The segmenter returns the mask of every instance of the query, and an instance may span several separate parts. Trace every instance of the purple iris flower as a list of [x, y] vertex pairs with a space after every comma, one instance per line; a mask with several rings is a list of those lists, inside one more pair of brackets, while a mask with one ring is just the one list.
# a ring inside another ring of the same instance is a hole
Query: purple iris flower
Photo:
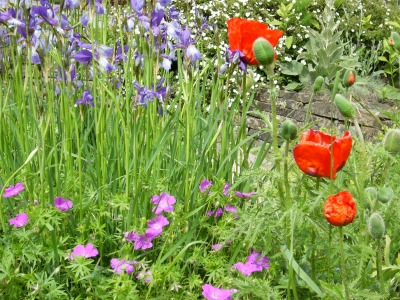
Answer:
[[66, 10], [73, 9], [79, 6], [80, 4], [80, 0], [65, 0], [64, 5], [65, 5], [64, 7]]
[[194, 45], [194, 41], [191, 37], [191, 32], [189, 29], [184, 29], [179, 37], [180, 42], [176, 47], [182, 48], [184, 50], [184, 54], [186, 58], [190, 60], [194, 65], [202, 56], [202, 55]]
[[89, 105], [93, 107], [94, 107], [93, 97], [89, 91], [88, 90], [84, 90], [82, 97], [75, 102], [75, 106], [82, 105]]
[[127, 61], [127, 56], [129, 49], [129, 45], [125, 44], [124, 46], [119, 46], [117, 49], [117, 51], [114, 62], [123, 62]]
[[5, 189], [3, 196], [5, 198], [12, 197], [18, 195], [21, 191], [25, 189], [22, 182], [18, 182], [15, 186], [9, 186], [9, 187]]
[[165, 87], [161, 87], [161, 86], [165, 80], [164, 78], [161, 78], [159, 82], [157, 84], [155, 88], [155, 90], [147, 88], [146, 86], [140, 86], [140, 85], [136, 80], [133, 84], [138, 93], [137, 94], [138, 99], [137, 104], [137, 105], [141, 106], [142, 105], [146, 107], [147, 107], [148, 103], [149, 102], [153, 102], [155, 97], [159, 102], [163, 103], [166, 96], [166, 92], [167, 88]]
[[178, 19], [180, 13], [179, 12], [175, 7], [176, 6], [172, 6], [171, 8], [170, 6], [169, 13], [169, 17], [174, 20], [177, 19]]
[[[92, 61], [94, 59], [104, 71], [108, 72], [114, 70], [114, 66], [110, 63], [108, 59], [113, 57], [113, 48], [103, 45], [97, 45], [96, 41], [93, 46], [90, 44], [84, 43], [80, 41], [80, 37], [77, 36], [78, 43], [77, 43], [80, 47], [85, 49], [77, 51], [74, 55], [74, 59], [80, 63], [85, 63], [90, 64]], [[91, 51], [94, 46], [93, 52]], [[93, 54], [94, 51], [94, 56]]]
[[171, 0], [158, 0], [158, 2], [161, 6], [165, 7], [171, 4]]
[[144, 0], [130, 0], [130, 5], [132, 9], [138, 16], [142, 15], [142, 13], [144, 5]]
[[154, 236], [155, 237], [160, 235], [163, 231], [163, 227], [169, 224], [169, 222], [167, 218], [161, 215], [150, 220], [147, 224], [150, 227], [146, 230], [146, 234], [150, 234]]
[[155, 214], [159, 215], [160, 214], [164, 211], [165, 212], [169, 212], [174, 211], [174, 206], [172, 205], [176, 203], [176, 198], [172, 196], [167, 193], [161, 193], [160, 196], [156, 195], [152, 197], [151, 202], [156, 205], [153, 209], [152, 211], [156, 213]]

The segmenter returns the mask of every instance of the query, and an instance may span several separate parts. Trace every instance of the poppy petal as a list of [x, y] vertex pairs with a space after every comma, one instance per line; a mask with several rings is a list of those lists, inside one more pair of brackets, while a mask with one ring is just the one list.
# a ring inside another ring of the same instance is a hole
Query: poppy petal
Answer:
[[[297, 164], [300, 169], [305, 173], [311, 176], [318, 177], [323, 177], [330, 178], [330, 152], [328, 148], [321, 145], [316, 144], [313, 142], [304, 142], [306, 143], [301, 143], [294, 147], [293, 152], [294, 157]], [[332, 170], [332, 179], [336, 179], [336, 174], [335, 170]]]
[[333, 147], [330, 148], [333, 149], [334, 163], [334, 168], [337, 172], [341, 170], [344, 166], [350, 154], [352, 146], [352, 138], [350, 132], [347, 131], [342, 138], [336, 139], [333, 144]]

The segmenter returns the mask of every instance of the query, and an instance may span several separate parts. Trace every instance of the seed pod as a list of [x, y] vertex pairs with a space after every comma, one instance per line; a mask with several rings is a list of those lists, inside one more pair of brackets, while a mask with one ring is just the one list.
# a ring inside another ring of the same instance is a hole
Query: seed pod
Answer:
[[288, 141], [295, 139], [297, 135], [297, 127], [293, 122], [289, 120], [285, 120], [282, 124], [281, 130], [280, 134], [282, 138]]
[[347, 70], [344, 75], [342, 83], [344, 87], [349, 87], [354, 84], [355, 80], [356, 79], [355, 74], [353, 70]]
[[262, 65], [269, 65], [273, 63], [274, 61], [274, 49], [270, 42], [264, 38], [260, 37], [255, 40], [253, 44], [253, 49], [254, 55], [257, 61]]
[[400, 35], [396, 32], [392, 32], [391, 34], [391, 38], [393, 41], [394, 47], [398, 50], [396, 51], [400, 52]]
[[394, 155], [400, 152], [400, 130], [398, 129], [392, 129], [387, 132], [387, 133], [384, 140], [384, 146], [385, 150]]
[[367, 187], [365, 190], [365, 203], [367, 208], [370, 210], [377, 198], [378, 193], [375, 187]]
[[394, 194], [393, 190], [389, 187], [383, 187], [379, 189], [377, 195], [378, 200], [383, 203], [386, 203], [390, 201]]
[[315, 93], [321, 90], [324, 80], [325, 79], [321, 76], [319, 76], [315, 79], [313, 87], [313, 92]]
[[374, 212], [371, 216], [369, 220], [368, 227], [369, 232], [371, 236], [375, 239], [379, 239], [383, 237], [385, 233], [385, 224], [383, 219], [379, 213], [380, 212]]
[[355, 108], [345, 97], [340, 94], [336, 94], [335, 97], [335, 103], [339, 111], [345, 118], [349, 118], [351, 119], [355, 117], [356, 116], [356, 112]]

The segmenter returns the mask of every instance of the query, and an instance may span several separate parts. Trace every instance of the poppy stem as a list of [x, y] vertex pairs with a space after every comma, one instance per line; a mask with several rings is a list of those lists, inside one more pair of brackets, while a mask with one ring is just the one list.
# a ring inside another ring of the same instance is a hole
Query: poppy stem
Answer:
[[382, 268], [382, 255], [381, 242], [381, 238], [377, 239], [377, 246], [376, 259], [377, 277], [380, 283], [381, 288], [381, 292], [383, 293], [385, 292], [383, 279]]
[[341, 258], [341, 267], [342, 281], [344, 288], [345, 292], [345, 296], [346, 300], [349, 300], [350, 298], [348, 287], [346, 272], [345, 263], [344, 245], [343, 241], [344, 237], [343, 232], [343, 227], [341, 226], [339, 226], [339, 239]]
[[309, 124], [308, 123], [308, 120], [310, 115], [311, 109], [311, 105], [314, 95], [314, 91], [311, 95], [308, 105], [306, 116], [305, 121], [305, 125]]

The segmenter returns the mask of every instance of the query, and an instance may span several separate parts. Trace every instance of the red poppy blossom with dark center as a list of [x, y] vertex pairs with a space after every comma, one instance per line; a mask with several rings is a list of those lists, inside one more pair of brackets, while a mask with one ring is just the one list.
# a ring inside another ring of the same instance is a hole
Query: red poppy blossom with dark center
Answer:
[[331, 158], [332, 160], [332, 179], [336, 179], [336, 173], [343, 168], [350, 154], [352, 146], [352, 139], [350, 132], [346, 131], [341, 139], [333, 135], [330, 135], [326, 133], [310, 129], [302, 135], [299, 144], [293, 148], [293, 155], [298, 166], [305, 174], [316, 177], [320, 177], [331, 178]]
[[[260, 64], [256, 59], [253, 52], [253, 44], [256, 39], [262, 37], [269, 41], [272, 46], [275, 47], [282, 36], [284, 32], [280, 30], [272, 30], [268, 29], [268, 25], [253, 20], [249, 20], [240, 18], [233, 18], [227, 21], [228, 29], [228, 38], [231, 51], [239, 50], [246, 56], [241, 59], [245, 62], [250, 65], [258, 65]], [[276, 53], [275, 55], [275, 61], [276, 59]]]
[[327, 200], [324, 205], [324, 215], [327, 221], [331, 224], [335, 226], [343, 226], [347, 225], [353, 221], [356, 215], [357, 210], [356, 209], [356, 205], [353, 200], [353, 196], [347, 191], [342, 191], [335, 195], [330, 196]]

